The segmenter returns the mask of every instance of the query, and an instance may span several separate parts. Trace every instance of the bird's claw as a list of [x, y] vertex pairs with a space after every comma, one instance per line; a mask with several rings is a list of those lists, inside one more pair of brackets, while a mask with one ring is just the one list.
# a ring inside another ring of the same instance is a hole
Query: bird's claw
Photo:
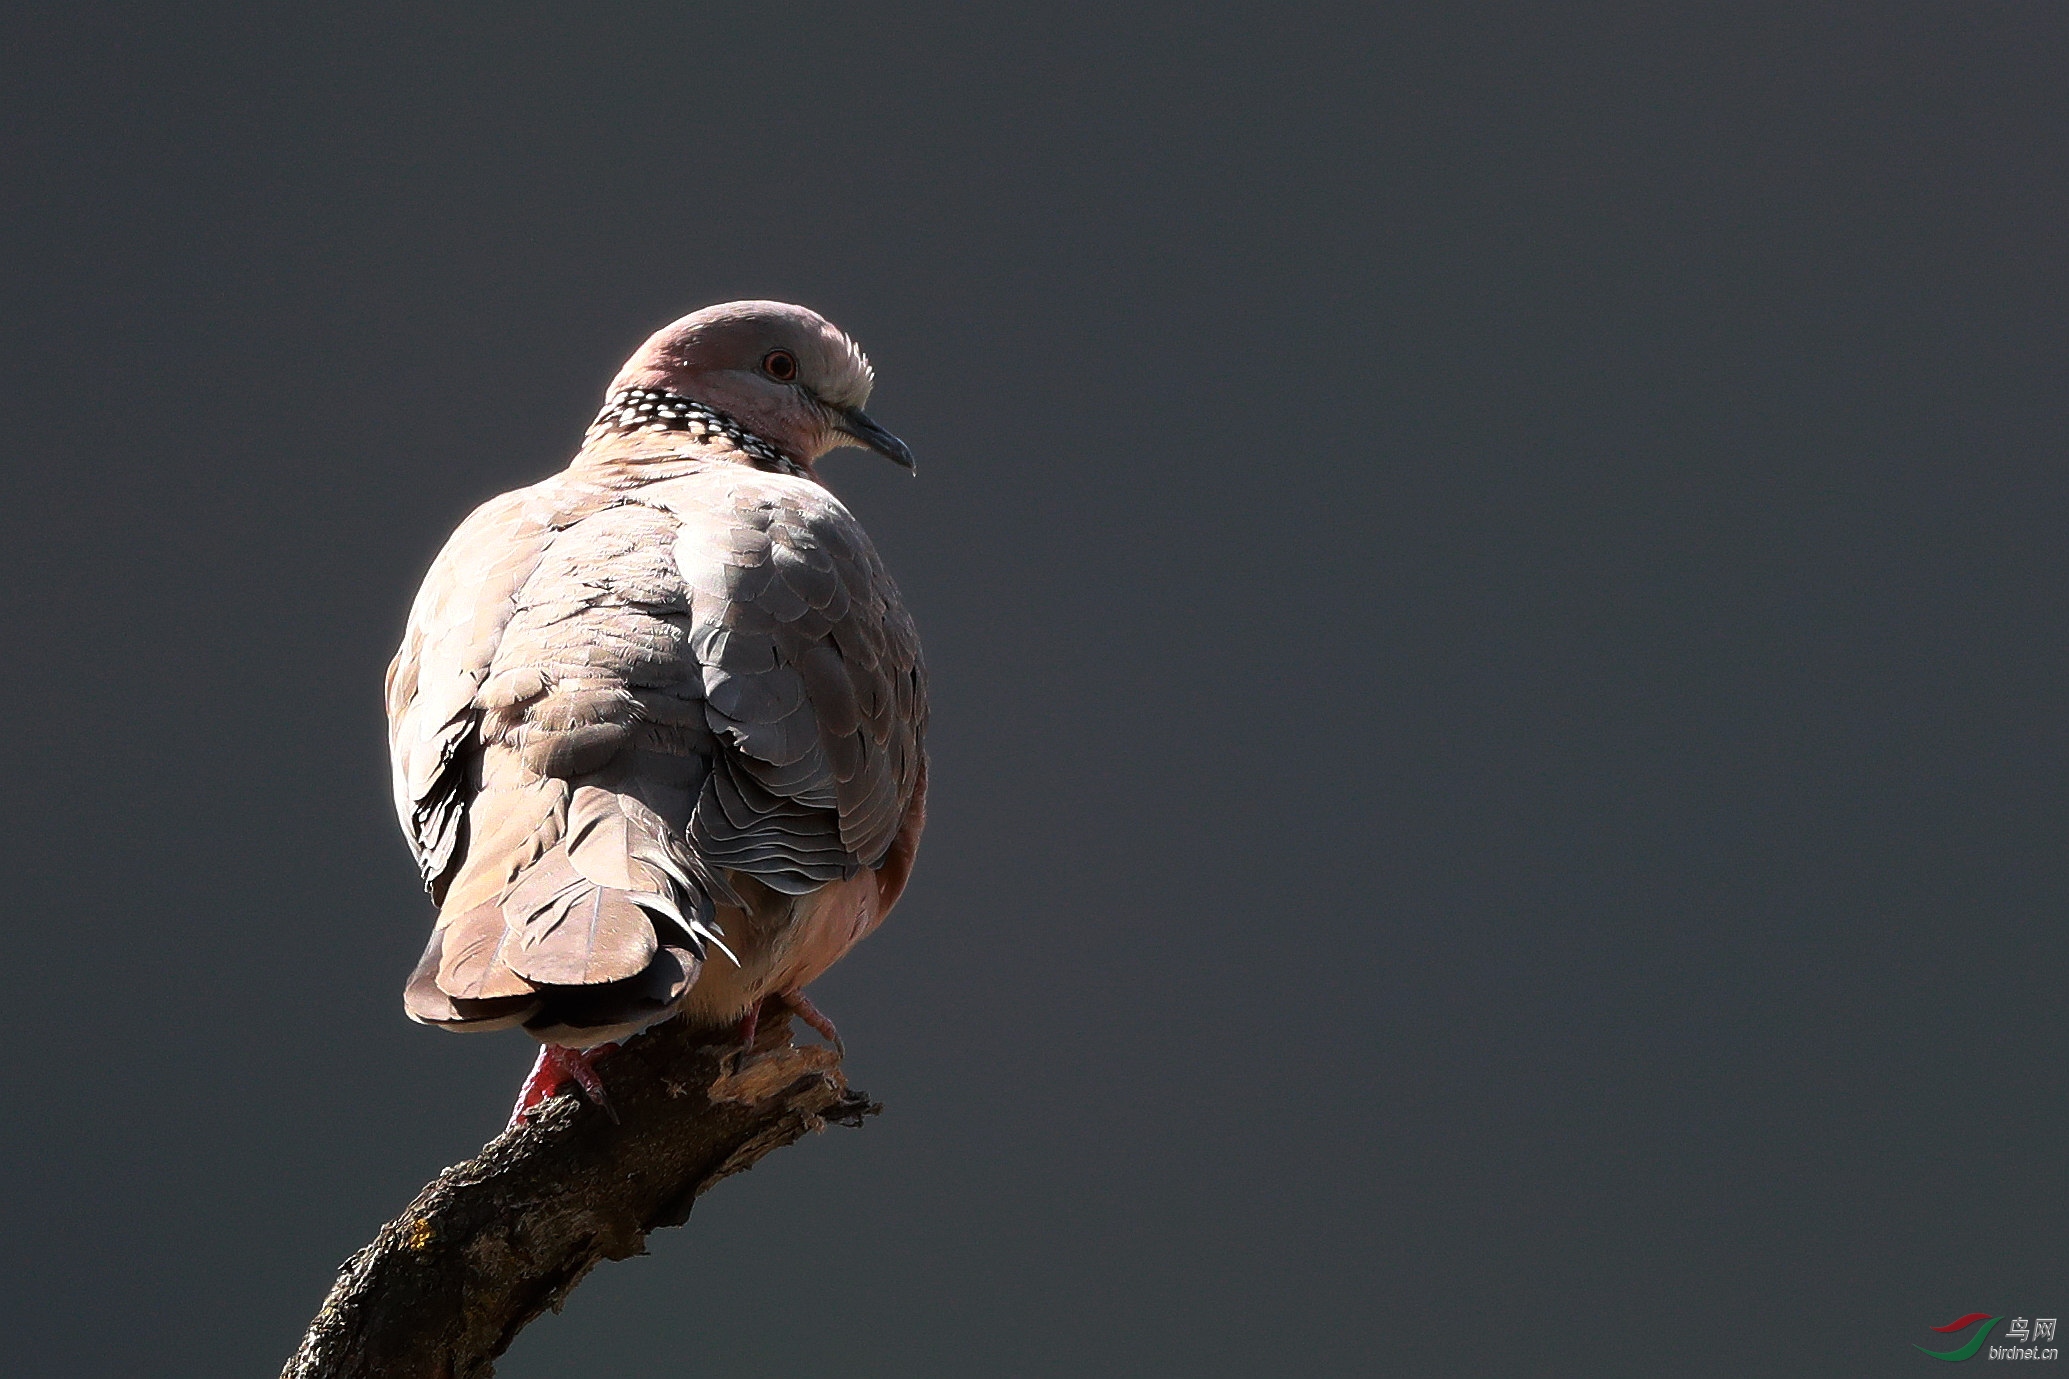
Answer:
[[823, 1038], [829, 1042], [838, 1056], [845, 1058], [844, 1044], [835, 1025], [801, 991], [793, 991], [782, 994], [781, 999], [794, 1013]]
[[536, 1108], [572, 1082], [586, 1099], [599, 1107], [617, 1124], [619, 1117], [605, 1091], [602, 1081], [593, 1064], [596, 1059], [618, 1047], [614, 1042], [583, 1050], [556, 1045], [542, 1045], [538, 1058], [522, 1087], [510, 1121], [512, 1128], [525, 1122]]

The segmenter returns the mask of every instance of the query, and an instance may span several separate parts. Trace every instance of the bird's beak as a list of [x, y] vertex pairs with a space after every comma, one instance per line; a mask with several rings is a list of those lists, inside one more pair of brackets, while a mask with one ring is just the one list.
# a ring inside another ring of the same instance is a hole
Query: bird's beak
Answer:
[[910, 470], [914, 470], [914, 461], [909, 447], [901, 440], [877, 424], [859, 408], [836, 409], [837, 428], [857, 445], [877, 452], [897, 464]]

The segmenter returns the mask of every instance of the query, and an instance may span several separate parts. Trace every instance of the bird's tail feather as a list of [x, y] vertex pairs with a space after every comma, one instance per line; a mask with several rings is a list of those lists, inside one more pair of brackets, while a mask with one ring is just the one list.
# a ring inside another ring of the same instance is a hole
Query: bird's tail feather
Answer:
[[470, 805], [467, 860], [448, 893], [437, 927], [406, 992], [406, 1009], [418, 1021], [459, 1029], [492, 1029], [520, 1023], [555, 1042], [577, 1042], [592, 1032], [600, 1040], [659, 1019], [679, 1003], [695, 979], [710, 944], [720, 943], [710, 900], [669, 824], [638, 798], [599, 786], [545, 779], [520, 788], [484, 792]]

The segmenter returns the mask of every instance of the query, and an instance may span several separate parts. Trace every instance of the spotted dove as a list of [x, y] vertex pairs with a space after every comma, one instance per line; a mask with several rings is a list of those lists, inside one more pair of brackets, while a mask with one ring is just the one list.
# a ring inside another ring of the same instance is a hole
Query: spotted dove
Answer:
[[813, 311], [752, 300], [702, 309], [658, 331], [626, 362], [570, 466], [540, 483], [489, 500], [463, 522], [429, 569], [386, 683], [396, 809], [440, 913], [404, 998], [412, 1019], [458, 1031], [522, 1027], [545, 1045], [518, 1112], [571, 1077], [601, 1095], [585, 1054], [675, 1015], [750, 1032], [764, 1001], [781, 1001], [832, 1035], [801, 990], [883, 920], [904, 890], [924, 823], [926, 684], [916, 631], [868, 536], [814, 469], [835, 446], [861, 445], [911, 468], [909, 449], [862, 412], [874, 374], [856, 343]]

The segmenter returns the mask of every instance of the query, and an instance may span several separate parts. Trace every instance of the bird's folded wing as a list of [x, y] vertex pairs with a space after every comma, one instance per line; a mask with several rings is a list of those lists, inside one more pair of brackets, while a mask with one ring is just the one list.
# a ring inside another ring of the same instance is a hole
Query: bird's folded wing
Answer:
[[800, 894], [883, 861], [918, 782], [926, 710], [925, 683], [917, 636], [895, 585], [859, 524], [839, 501], [810, 480], [725, 466], [643, 491], [640, 501], [669, 508], [681, 524], [674, 554], [691, 598], [689, 649], [701, 666], [706, 723], [720, 746], [689, 823], [691, 843], [710, 866], [746, 871], [777, 890]]
[[427, 887], [438, 897], [453, 865], [467, 802], [466, 759], [480, 717], [475, 698], [515, 608], [516, 597], [537, 566], [553, 529], [554, 507], [537, 488], [507, 493], [481, 506], [462, 523], [435, 560], [415, 601], [403, 641], [387, 674], [386, 695], [395, 804], [402, 827], [412, 845]]

